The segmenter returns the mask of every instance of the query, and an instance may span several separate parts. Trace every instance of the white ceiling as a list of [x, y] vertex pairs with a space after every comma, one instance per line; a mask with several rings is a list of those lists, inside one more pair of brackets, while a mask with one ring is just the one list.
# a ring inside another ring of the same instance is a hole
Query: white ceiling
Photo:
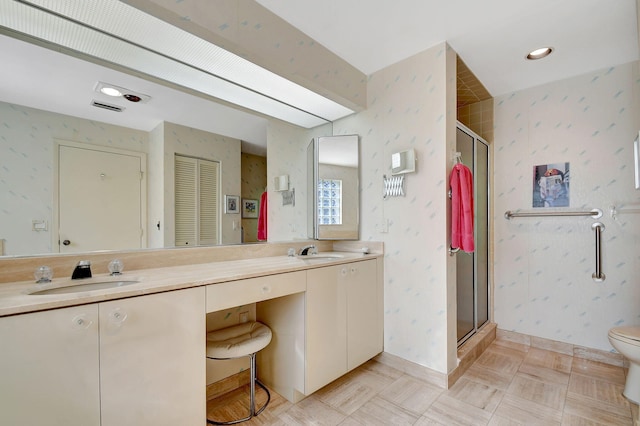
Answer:
[[[639, 58], [636, 0], [366, 0], [295, 0], [256, 0], [263, 5], [367, 75], [427, 49], [446, 40], [492, 95], [496, 96], [604, 68], [633, 61]], [[523, 59], [530, 50], [551, 45], [556, 51], [545, 60], [527, 61]]]
[[[393, 0], [295, 0], [256, 0], [363, 72], [369, 74], [446, 40], [493, 96], [639, 59], [636, 0]], [[135, 77], [0, 35], [0, 52], [4, 58], [13, 58], [0, 66], [0, 100], [148, 131], [164, 120], [240, 139], [247, 142], [244, 151], [266, 155], [266, 119]], [[123, 101], [115, 102], [127, 108], [127, 114], [111, 112], [87, 106], [94, 99], [114, 103], [112, 99], [92, 91], [97, 81], [112, 83], [153, 97], [153, 103], [134, 104]], [[524, 57], [529, 50], [546, 45], [555, 47], [553, 55], [541, 61], [525, 61]]]

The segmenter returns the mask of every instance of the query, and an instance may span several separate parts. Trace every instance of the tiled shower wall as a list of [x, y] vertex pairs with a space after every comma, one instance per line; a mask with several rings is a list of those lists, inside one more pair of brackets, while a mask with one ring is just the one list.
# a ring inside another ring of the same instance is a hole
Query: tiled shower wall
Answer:
[[[633, 187], [633, 142], [640, 128], [639, 63], [635, 62], [513, 93], [495, 98], [494, 189], [494, 238], [495, 252], [494, 313], [498, 328], [596, 349], [611, 350], [606, 336], [612, 326], [640, 324], [640, 214], [622, 214], [614, 219], [609, 213], [609, 206], [640, 205], [640, 192]], [[570, 209], [601, 208], [605, 215], [598, 220], [606, 226], [602, 236], [604, 282], [596, 282], [591, 278], [595, 268], [595, 236], [591, 226], [595, 219], [565, 217], [504, 219], [505, 210], [532, 209], [533, 165], [570, 162]]]

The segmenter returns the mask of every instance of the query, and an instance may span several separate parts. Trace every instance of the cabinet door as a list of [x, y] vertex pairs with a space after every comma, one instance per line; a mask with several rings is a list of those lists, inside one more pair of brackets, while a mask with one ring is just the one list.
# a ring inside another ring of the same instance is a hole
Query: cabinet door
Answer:
[[102, 416], [102, 426], [128, 425], [147, 426], [204, 425], [206, 416], [206, 377], [205, 356], [206, 334], [204, 305], [205, 295], [204, 287], [188, 289], [100, 303], [100, 369]]
[[98, 305], [81, 306], [0, 318], [0, 425], [42, 425], [83, 426], [100, 425], [98, 337]]
[[347, 291], [347, 334], [348, 338], [347, 342], [348, 371], [364, 363], [382, 351], [382, 325], [380, 320], [382, 313], [379, 308], [379, 294], [377, 278], [377, 265], [375, 259], [361, 262], [357, 262], [341, 267], [340, 278], [344, 280]]
[[347, 341], [346, 336], [346, 288], [338, 281], [339, 266], [335, 266], [308, 270], [307, 275], [306, 308], [306, 341], [305, 394], [308, 395], [346, 373], [347, 369], [346, 350]]

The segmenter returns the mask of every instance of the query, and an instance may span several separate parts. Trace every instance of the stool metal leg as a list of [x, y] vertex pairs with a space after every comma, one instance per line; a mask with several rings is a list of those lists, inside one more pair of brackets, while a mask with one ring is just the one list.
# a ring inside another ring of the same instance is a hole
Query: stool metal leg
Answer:
[[[257, 378], [256, 353], [249, 354], [250, 362], [250, 409], [249, 416], [241, 419], [231, 421], [223, 422], [214, 421], [207, 418], [207, 424], [224, 425], [231, 425], [247, 421], [261, 413], [266, 408], [270, 401], [270, 392]], [[257, 384], [267, 393], [267, 400], [261, 408], [256, 411], [255, 406], [255, 384]], [[209, 358], [213, 360], [217, 358]]]

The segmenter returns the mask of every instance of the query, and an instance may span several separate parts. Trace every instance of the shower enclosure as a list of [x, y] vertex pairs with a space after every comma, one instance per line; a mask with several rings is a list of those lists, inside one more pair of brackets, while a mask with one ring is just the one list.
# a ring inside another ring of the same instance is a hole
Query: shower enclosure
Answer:
[[457, 127], [456, 150], [461, 153], [461, 160], [471, 170], [474, 180], [474, 219], [475, 251], [471, 253], [465, 253], [460, 250], [457, 254], [457, 340], [459, 346], [475, 334], [478, 329], [489, 320], [489, 227], [489, 144], [459, 122]]

